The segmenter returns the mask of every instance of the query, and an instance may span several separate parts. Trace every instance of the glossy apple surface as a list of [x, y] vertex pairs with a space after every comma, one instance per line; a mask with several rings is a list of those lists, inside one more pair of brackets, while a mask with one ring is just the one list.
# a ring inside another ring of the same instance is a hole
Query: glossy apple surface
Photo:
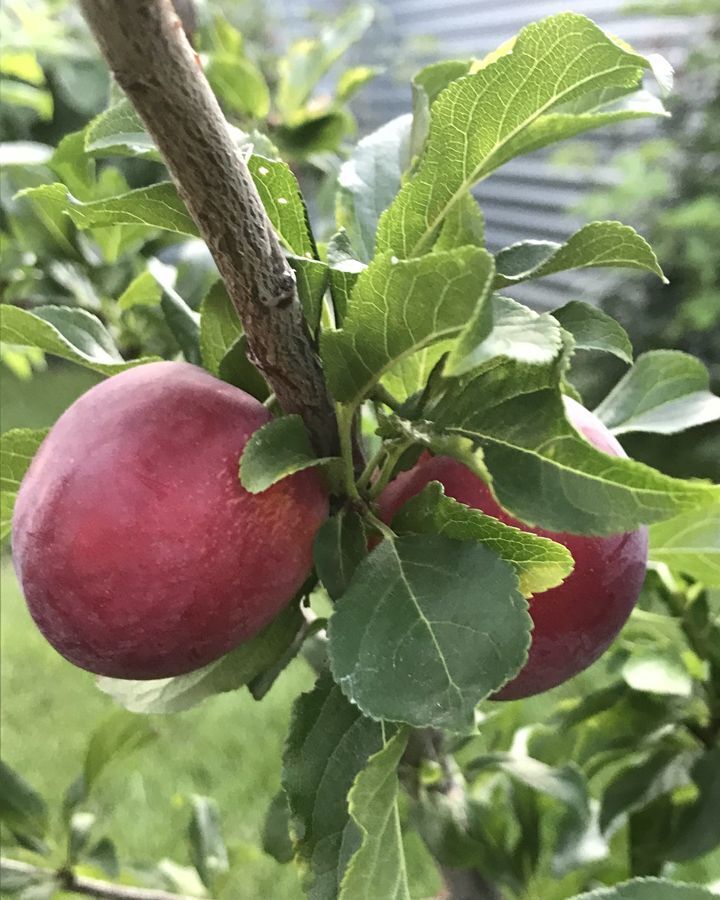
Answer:
[[249, 437], [271, 417], [257, 399], [187, 363], [159, 362], [133, 368], [99, 383], [74, 403], [54, 425], [29, 468], [18, 495], [13, 524], [13, 559], [32, 616], [49, 642], [70, 661], [93, 672], [116, 677], [144, 679], [182, 674], [212, 661], [261, 630], [294, 596], [311, 570], [313, 537], [329, 511], [327, 495], [317, 471], [309, 470], [292, 475], [258, 495], [244, 491], [237, 476], [240, 454]]
[[[440, 481], [449, 497], [497, 518], [506, 523], [562, 543], [570, 550], [575, 562], [574, 571], [561, 585], [530, 598], [530, 611], [534, 627], [528, 661], [519, 674], [496, 695], [496, 699], [517, 699], [545, 691], [562, 683], [591, 665], [607, 648], [619, 632], [634, 607], [643, 583], [647, 560], [647, 529], [600, 537], [555, 533], [529, 526], [513, 518], [498, 505], [486, 484], [461, 463], [449, 457], [425, 456], [412, 470], [400, 474], [385, 490], [379, 500], [382, 519], [389, 523], [399, 508], [432, 481]], [[573, 400], [566, 398], [566, 409], [570, 422], [593, 445], [610, 455], [625, 456], [623, 448], [597, 417]]]

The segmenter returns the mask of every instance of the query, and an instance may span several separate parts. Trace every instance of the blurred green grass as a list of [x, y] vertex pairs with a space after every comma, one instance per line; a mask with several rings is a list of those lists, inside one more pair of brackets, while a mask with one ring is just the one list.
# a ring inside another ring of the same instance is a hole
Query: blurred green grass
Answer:
[[[267, 806], [279, 785], [282, 746], [294, 697], [311, 686], [312, 678], [304, 663], [296, 662], [283, 675], [260, 705], [245, 691], [219, 696], [184, 714], [151, 717], [158, 739], [103, 773], [88, 807], [99, 819], [98, 837], [105, 834], [115, 841], [123, 865], [153, 864], [165, 857], [189, 866], [187, 831], [190, 812], [188, 797], [194, 793], [211, 795], [218, 802], [226, 841], [237, 861], [233, 881], [224, 889], [224, 896], [256, 900], [301, 898], [298, 877], [292, 866], [281, 866], [260, 850], [260, 831]], [[93, 728], [116, 708], [112, 700], [97, 690], [92, 676], [73, 667], [50, 648], [32, 623], [15, 578], [8, 555], [4, 555], [0, 575], [1, 724], [3, 758], [45, 796], [52, 810], [58, 811], [65, 791], [81, 770], [85, 747]], [[0, 385], [2, 431], [12, 427], [41, 427], [51, 424], [68, 404], [97, 380], [92, 375], [77, 369], [54, 367], [26, 383], [4, 373]]]

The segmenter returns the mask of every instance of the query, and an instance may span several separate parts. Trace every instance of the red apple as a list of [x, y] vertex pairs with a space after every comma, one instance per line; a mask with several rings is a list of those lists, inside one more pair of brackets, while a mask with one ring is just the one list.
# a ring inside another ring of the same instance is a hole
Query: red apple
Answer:
[[313, 536], [328, 513], [328, 497], [320, 477], [315, 470], [300, 471], [255, 496], [242, 489], [238, 475], [239, 457], [250, 436], [271, 417], [255, 398], [187, 363], [159, 362], [133, 368], [99, 383], [75, 402], [54, 425], [29, 468], [18, 494], [13, 525], [13, 557], [32, 617], [49, 642], [72, 663], [99, 674], [137, 680], [182, 674], [208, 663], [255, 635], [284, 608], [302, 585], [311, 568]]
[[[601, 537], [556, 533], [529, 526], [515, 519], [499, 506], [485, 483], [463, 464], [449, 457], [425, 456], [410, 471], [400, 474], [383, 492], [379, 501], [382, 519], [389, 523], [398, 509], [432, 481], [441, 482], [448, 496], [509, 524], [562, 543], [569, 549], [575, 561], [574, 571], [562, 584], [530, 598], [530, 611], [534, 624], [529, 658], [521, 672], [496, 695], [495, 699], [517, 699], [545, 691], [560, 684], [585, 669], [601, 655], [617, 635], [634, 607], [643, 583], [647, 560], [647, 529]], [[620, 444], [597, 417], [570, 398], [566, 398], [566, 411], [570, 422], [595, 447], [613, 456], [626, 456]]]

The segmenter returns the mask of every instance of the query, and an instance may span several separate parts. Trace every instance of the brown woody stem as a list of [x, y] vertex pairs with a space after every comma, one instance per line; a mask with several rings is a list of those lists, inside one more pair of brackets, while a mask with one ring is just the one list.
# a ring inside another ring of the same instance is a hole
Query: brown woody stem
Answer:
[[228, 125], [201, 68], [200, 61], [190, 45], [171, 0], [80, 0], [81, 8], [116, 79], [136, 109], [160, 151], [179, 192], [213, 256], [231, 298], [243, 323], [252, 360], [268, 381], [284, 412], [301, 414], [319, 455], [336, 455], [338, 446], [335, 418], [318, 358], [302, 314], [294, 275], [261, 202], [248, 168], [235, 146]]
[[197, 900], [197, 898], [161, 890], [140, 888], [117, 884], [78, 875], [67, 869], [54, 871], [16, 860], [2, 858], [1, 863], [3, 871], [21, 876], [26, 875], [30, 878], [54, 880], [63, 891], [108, 900]]

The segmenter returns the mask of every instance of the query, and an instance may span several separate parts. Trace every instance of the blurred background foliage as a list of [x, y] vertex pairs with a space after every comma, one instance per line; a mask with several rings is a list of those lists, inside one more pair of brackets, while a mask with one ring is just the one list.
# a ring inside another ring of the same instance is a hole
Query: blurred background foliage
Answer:
[[[561, 797], [580, 769], [597, 795], [631, 763], [666, 778], [652, 798], [634, 783], [638, 811], [630, 825], [640, 830], [667, 814], [668, 792], [689, 809], [704, 788], [691, 778], [692, 740], [683, 730], [682, 719], [707, 676], [706, 665], [663, 612], [662, 585], [650, 583], [639, 609], [610, 654], [581, 677], [539, 698], [506, 705], [483, 704], [488, 726], [483, 736], [457, 751], [471, 784], [474, 842], [452, 845], [451, 864], [471, 860], [527, 898], [559, 900], [599, 880], [616, 881], [630, 874], [659, 872], [703, 883], [720, 882], [720, 850], [658, 859], [669, 851], [659, 839], [643, 858], [631, 858], [628, 826], [600, 835], [595, 806], [581, 822]], [[125, 356], [143, 351], [171, 357], [181, 351], [182, 332], [172, 328], [160, 304], [163, 290], [147, 270], [147, 259], [156, 258], [171, 270], [171, 286], [194, 314], [213, 277], [205, 246], [161, 231], [149, 237], [126, 225], [80, 232], [50, 204], [33, 204], [19, 191], [61, 178], [80, 201], [98, 199], [159, 180], [163, 169], [149, 158], [90, 159], [83, 171], [65, 160], [63, 151], [106, 106], [112, 87], [74, 4], [63, 0], [5, 0], [0, 10], [1, 51], [0, 301], [29, 308], [46, 304], [77, 305], [101, 316]], [[279, 761], [292, 699], [313, 682], [309, 669], [299, 660], [288, 668], [261, 708], [247, 692], [214, 698], [196, 709], [171, 717], [150, 717], [149, 730], [131, 758], [109, 763], [82, 809], [98, 818], [83, 849], [87, 871], [116, 877], [116, 854], [126, 875], [187, 892], [204, 891], [197, 879], [197, 842], [192, 835], [202, 797], [214, 797], [229, 859], [216, 893], [220, 897], [300, 898], [298, 874], [261, 850], [264, 815], [279, 785]], [[639, 227], [652, 241], [672, 284], [665, 290], [642, 278], [631, 278], [601, 303], [627, 328], [638, 351], [673, 346], [700, 356], [709, 366], [716, 388], [720, 382], [720, 18], [679, 75], [678, 90], [670, 101], [673, 117], [661, 125], [655, 139], [615, 159], [621, 178], [610, 191], [588, 197], [581, 212], [588, 217], [621, 219]], [[257, 0], [203, 3], [195, 41], [211, 82], [232, 124], [289, 161], [315, 202], [311, 212], [320, 234], [340, 165], [358, 129], [349, 102], [377, 72], [375, 66], [344, 64], [345, 54], [370, 24], [374, 12], [367, 6], [353, 6], [333, 24], [315, 23], [313, 36], [284, 50]], [[69, 666], [50, 649], [32, 626], [6, 556], [2, 560], [2, 689], [3, 757], [49, 802], [57, 846], [64, 840], [63, 794], [81, 769], [94, 730], [107, 728], [116, 706], [95, 688], [92, 677]], [[41, 352], [2, 343], [1, 428], [48, 426], [98, 376], [44, 358]], [[712, 424], [677, 437], [627, 438], [628, 452], [674, 474], [718, 477], [720, 430]], [[556, 773], [549, 789], [537, 789], [537, 771], [512, 780], [507, 772], [474, 770], [483, 755], [516, 749], [523, 742]], [[591, 358], [576, 373], [589, 406], [622, 372]], [[453, 833], [456, 811], [437, 809], [432, 772], [426, 772], [428, 808], [440, 846]], [[664, 648], [663, 689], [628, 663], [643, 647]], [[664, 4], [667, 14], [717, 11], [702, 0]], [[684, 770], [665, 776], [661, 766], [664, 750], [675, 759], [679, 748], [689, 752]], [[577, 143], [569, 152], [574, 162], [596, 163], [594, 145]], [[569, 829], [578, 839], [559, 848], [556, 837]], [[585, 695], [606, 698], [596, 709], [582, 707]], [[718, 618], [718, 590], [703, 600]], [[635, 756], [617, 750], [624, 740], [636, 743]]]

